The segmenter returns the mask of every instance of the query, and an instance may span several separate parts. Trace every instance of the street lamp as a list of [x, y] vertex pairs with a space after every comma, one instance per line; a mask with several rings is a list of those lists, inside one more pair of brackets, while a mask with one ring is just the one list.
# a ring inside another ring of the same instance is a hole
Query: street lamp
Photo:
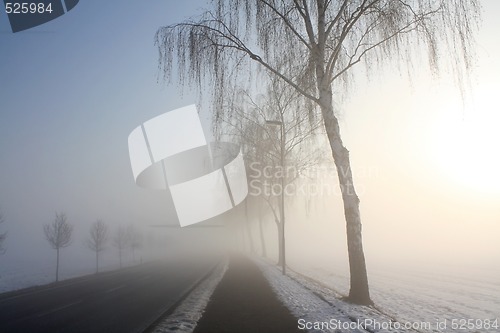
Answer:
[[284, 127], [282, 121], [272, 120], [266, 120], [266, 124], [269, 125], [280, 126], [280, 163], [282, 168], [281, 177], [281, 199], [280, 206], [281, 228], [281, 242], [282, 264], [282, 274], [285, 275], [286, 273], [285, 245], [285, 219], [284, 198], [284, 194], [285, 188], [284, 184], [285, 170], [285, 162], [284, 155], [285, 149], [284, 144], [285, 146], [284, 139]]

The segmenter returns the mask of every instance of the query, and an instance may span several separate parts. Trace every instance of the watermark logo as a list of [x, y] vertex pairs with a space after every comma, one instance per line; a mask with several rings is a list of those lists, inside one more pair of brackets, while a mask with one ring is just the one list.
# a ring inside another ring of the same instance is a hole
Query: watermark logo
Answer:
[[8, 17], [12, 30], [14, 33], [32, 28], [48, 22], [63, 15], [74, 8], [79, 2], [79, 0], [52, 0], [22, 1], [16, 1], [4, 0], [5, 11]]
[[276, 197], [283, 195], [288, 197], [297, 196], [315, 197], [353, 195], [361, 195], [364, 191], [363, 180], [370, 179], [374, 179], [379, 177], [379, 171], [377, 167], [356, 168], [356, 174], [361, 183], [358, 183], [355, 190], [353, 185], [342, 185], [338, 183], [338, 178], [339, 174], [343, 177], [350, 177], [352, 172], [351, 168], [345, 169], [338, 169], [333, 166], [329, 166], [322, 164], [314, 165], [302, 168], [293, 165], [289, 165], [284, 168], [278, 165], [263, 164], [259, 162], [252, 162], [249, 166], [249, 194], [253, 196]]
[[243, 201], [248, 193], [247, 179], [243, 157], [239, 146], [226, 142], [217, 142], [207, 143], [195, 105], [190, 105], [163, 114], [147, 121], [133, 130], [128, 139], [129, 152], [132, 170], [136, 184], [144, 188], [170, 190], [180, 225], [185, 226], [195, 224], [221, 214], [231, 209]]

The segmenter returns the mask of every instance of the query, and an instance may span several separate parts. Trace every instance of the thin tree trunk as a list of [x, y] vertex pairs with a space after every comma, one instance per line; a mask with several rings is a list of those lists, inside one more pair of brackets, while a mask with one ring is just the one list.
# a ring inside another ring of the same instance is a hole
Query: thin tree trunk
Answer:
[[263, 229], [263, 220], [260, 212], [259, 214], [259, 230], [261, 242], [262, 255], [265, 259], [267, 257], [267, 253], [265, 239]]
[[245, 225], [245, 230], [247, 234], [249, 243], [249, 249], [251, 253], [254, 253], [255, 252], [254, 247], [253, 240], [251, 232], [250, 224], [249, 220], [248, 207], [248, 200], [245, 200], [245, 218], [246, 216]]
[[280, 237], [279, 243], [280, 249], [280, 256], [279, 265], [281, 266], [283, 275], [284, 274], [286, 274], [286, 266], [285, 247], [284, 229], [284, 225], [282, 221], [279, 225], [279, 227], [280, 233], [279, 231]]
[[56, 251], [56, 282], [58, 282], [59, 265], [59, 248], [57, 248]]
[[98, 269], [99, 255], [98, 256], [99, 251], [96, 251], [96, 274], [98, 273]]
[[349, 157], [349, 152], [344, 146], [341, 139], [338, 121], [333, 112], [331, 86], [320, 92], [320, 97], [321, 109], [336, 168], [341, 189], [345, 215], [350, 273], [350, 289], [348, 300], [357, 304], [372, 304], [369, 293], [367, 273], [362, 241], [362, 228], [359, 207], [359, 199], [355, 191]]
[[276, 221], [275, 221], [277, 226], [278, 236], [278, 265], [281, 266], [283, 265], [284, 259], [283, 252], [283, 248], [284, 248], [282, 243], [283, 239], [282, 234], [282, 225], [280, 222]]

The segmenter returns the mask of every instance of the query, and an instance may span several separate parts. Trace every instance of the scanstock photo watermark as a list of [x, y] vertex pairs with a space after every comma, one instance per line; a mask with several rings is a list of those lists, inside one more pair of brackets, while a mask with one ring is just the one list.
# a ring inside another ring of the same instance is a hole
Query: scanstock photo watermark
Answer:
[[407, 322], [385, 321], [369, 318], [363, 318], [355, 321], [349, 320], [344, 321], [337, 319], [331, 319], [327, 321], [309, 321], [302, 319], [298, 319], [298, 330], [361, 330], [365, 331], [398, 330], [412, 330], [428, 332], [442, 332], [450, 329], [459, 332], [497, 332], [499, 325], [498, 318], [492, 319], [467, 319], [463, 318], [449, 319], [438, 319], [434, 321], [421, 321]]
[[[294, 166], [289, 166], [285, 167], [277, 166], [264, 165], [259, 162], [252, 162], [249, 166], [249, 171], [248, 175], [249, 181], [249, 195], [255, 196], [259, 196], [263, 195], [268, 197], [281, 195], [290, 196], [300, 195], [312, 197], [323, 196], [342, 196], [342, 193], [353, 194], [354, 187], [339, 185], [337, 169], [333, 166], [331, 167], [322, 165], [305, 168], [298, 168]], [[379, 178], [379, 168], [372, 166], [356, 168], [353, 172], [355, 175], [355, 190], [357, 195], [362, 195], [365, 191], [364, 181], [368, 179]], [[339, 170], [343, 176], [347, 176], [350, 170]]]

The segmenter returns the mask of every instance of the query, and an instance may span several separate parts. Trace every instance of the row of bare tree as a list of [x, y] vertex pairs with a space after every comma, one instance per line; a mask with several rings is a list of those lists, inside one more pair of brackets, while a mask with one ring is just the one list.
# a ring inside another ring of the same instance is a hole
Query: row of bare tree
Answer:
[[[118, 250], [120, 269], [122, 266], [122, 257], [125, 250], [130, 249], [134, 260], [135, 260], [135, 252], [142, 247], [143, 241], [142, 234], [132, 225], [127, 227], [119, 226], [112, 238], [109, 237], [109, 228], [107, 224], [101, 220], [97, 220], [91, 225], [88, 236], [84, 243], [87, 248], [95, 252], [96, 275], [99, 271], [99, 255], [105, 250], [109, 240], [111, 240], [111, 245]], [[59, 258], [60, 250], [72, 244], [74, 227], [67, 221], [67, 216], [63, 213], [56, 213], [55, 219], [52, 223], [44, 225], [43, 231], [46, 239], [54, 250], [56, 250], [56, 283], [59, 278]]]
[[270, 217], [277, 227], [278, 261], [284, 272], [286, 268], [285, 225], [286, 207], [296, 194], [288, 190], [308, 169], [314, 168], [325, 162], [326, 151], [320, 144], [324, 131], [317, 110], [298, 93], [289, 89], [277, 78], [271, 76], [264, 91], [253, 97], [244, 89], [233, 94], [235, 101], [232, 112], [223, 114], [219, 121], [218, 131], [219, 135], [239, 144], [243, 151], [249, 180], [250, 194], [245, 203], [245, 230], [252, 251], [253, 245], [250, 228], [251, 222], [257, 219], [262, 249], [262, 253], [266, 255], [264, 228], [265, 221]]
[[[355, 189], [349, 151], [343, 141], [338, 117], [341, 98], [351, 92], [354, 80], [360, 74], [353, 70], [364, 64], [366, 73], [370, 74], [383, 63], [407, 63], [412, 70], [413, 61], [425, 55], [434, 74], [441, 68], [452, 69], [459, 87], [463, 91], [468, 74], [473, 65], [474, 33], [480, 20], [480, 2], [476, 0], [292, 0], [288, 1], [276, 0], [213, 0], [209, 8], [201, 16], [160, 28], [155, 36], [160, 54], [159, 64], [168, 82], [177, 76], [177, 83], [199, 90], [201, 100], [208, 97], [213, 104], [213, 120], [216, 128], [221, 128], [221, 122], [238, 118], [230, 123], [239, 126], [238, 131], [247, 143], [247, 150], [254, 158], [265, 159], [250, 142], [268, 129], [263, 124], [280, 124], [279, 144], [279, 162], [282, 167], [290, 162], [286, 152], [294, 148], [292, 129], [300, 125], [302, 117], [294, 119], [294, 107], [286, 107], [284, 113], [277, 109], [259, 122], [254, 121], [256, 113], [238, 112], [238, 99], [233, 87], [240, 87], [251, 96], [256, 86], [262, 87], [266, 75], [279, 81], [284, 91], [297, 94], [301, 102], [296, 105], [303, 110], [311, 109], [310, 116], [317, 114], [326, 140], [322, 145], [329, 151], [336, 169], [344, 209], [351, 285], [348, 300], [360, 304], [371, 304], [363, 246], [360, 201]], [[277, 226], [283, 230], [285, 215], [282, 207], [279, 218], [274, 213]], [[287, 177], [278, 177], [282, 187]], [[251, 139], [245, 138], [253, 128]], [[307, 129], [298, 131], [307, 134]]]

